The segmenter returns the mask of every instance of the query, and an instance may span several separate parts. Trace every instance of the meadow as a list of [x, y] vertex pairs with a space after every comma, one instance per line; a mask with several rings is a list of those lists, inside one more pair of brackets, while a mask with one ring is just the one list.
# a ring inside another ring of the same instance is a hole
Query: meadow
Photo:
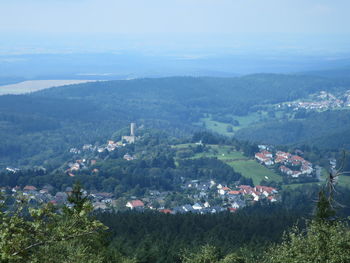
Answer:
[[[259, 185], [262, 180], [269, 182], [269, 181], [282, 182], [282, 177], [274, 172], [273, 170], [269, 169], [264, 166], [260, 164], [255, 160], [244, 156], [242, 152], [236, 151], [232, 146], [222, 145], [207, 145], [210, 146], [210, 151], [208, 152], [197, 153], [193, 158], [211, 157], [215, 157], [223, 161], [232, 166], [235, 171], [241, 173], [244, 177], [252, 179], [255, 185]], [[176, 148], [185, 148], [190, 146], [195, 147], [195, 144], [183, 144], [181, 145], [177, 145]]]

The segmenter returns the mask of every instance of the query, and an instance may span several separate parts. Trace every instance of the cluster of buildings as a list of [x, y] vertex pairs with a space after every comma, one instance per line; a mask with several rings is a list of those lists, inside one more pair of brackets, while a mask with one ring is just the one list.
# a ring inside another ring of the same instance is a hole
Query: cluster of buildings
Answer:
[[[90, 144], [84, 144], [81, 149], [77, 148], [72, 148], [68, 151], [76, 155], [88, 152], [95, 152], [102, 153], [106, 151], [111, 152], [121, 147], [125, 147], [129, 143], [134, 143], [138, 138], [135, 134], [136, 124], [131, 122], [130, 131], [130, 136], [122, 136], [122, 141], [117, 141], [109, 140], [106, 145], [102, 146], [98, 146]], [[68, 162], [68, 168], [66, 169], [66, 173], [71, 176], [74, 176], [74, 173], [83, 169], [85, 169], [96, 164], [96, 160], [94, 159], [90, 160], [86, 159], [80, 159], [73, 162]], [[131, 155], [127, 152], [123, 157], [124, 160], [131, 161], [136, 159], [136, 156]], [[94, 174], [99, 173], [98, 169], [93, 169], [92, 172]], [[85, 154], [84, 156], [90, 156]]]
[[[171, 213], [171, 214], [192, 212], [200, 214], [215, 213], [226, 211], [234, 212], [239, 209], [251, 204], [264, 200], [271, 202], [275, 202], [279, 200], [278, 192], [275, 188], [264, 186], [258, 186], [254, 187], [247, 185], [236, 185], [232, 188], [216, 182], [212, 180], [184, 180], [179, 191], [175, 193], [166, 191], [149, 190], [144, 196], [140, 197], [132, 196], [128, 202], [123, 198], [119, 199], [115, 198], [113, 193], [82, 190], [82, 194], [90, 200], [95, 210], [109, 211], [130, 209], [138, 211], [151, 210], [155, 210], [164, 213]], [[51, 203], [56, 206], [71, 206], [68, 201], [68, 197], [73, 191], [72, 187], [68, 187], [63, 191], [57, 191], [50, 185], [46, 185], [40, 189], [32, 185], [27, 185], [23, 188], [19, 187], [9, 188], [4, 187], [0, 189], [6, 196], [14, 199], [25, 198], [31, 206], [38, 206], [45, 203]], [[80, 165], [88, 162], [82, 160], [76, 163]], [[72, 163], [71, 168], [77, 166]], [[124, 199], [125, 205], [121, 205]], [[174, 199], [174, 194], [178, 197]]]
[[[164, 206], [168, 192], [150, 191], [147, 196], [140, 199], [129, 200], [125, 206], [129, 209], [138, 211], [151, 210], [156, 210], [160, 212], [173, 214], [190, 212], [200, 214], [215, 213], [227, 211], [233, 212], [248, 205], [264, 200], [270, 202], [275, 202], [279, 200], [278, 192], [276, 188], [265, 186], [258, 186], [254, 187], [247, 185], [238, 185], [233, 188], [220, 184], [216, 184], [213, 180], [207, 181], [192, 180], [187, 182], [182, 186], [183, 190], [182, 194], [187, 198], [192, 201], [191, 203], [177, 204], [172, 207], [168, 205]], [[156, 202], [157, 206], [154, 205]]]
[[255, 154], [255, 158], [261, 163], [267, 166], [273, 166], [277, 167], [280, 172], [285, 175], [291, 176], [293, 178], [298, 178], [301, 176], [305, 176], [310, 177], [314, 174], [314, 169], [312, 163], [306, 160], [302, 157], [298, 155], [294, 155], [287, 152], [279, 151], [273, 153], [267, 150], [266, 151], [266, 147], [258, 147], [262, 150]]
[[276, 188], [265, 186], [261, 186], [259, 185], [254, 187], [247, 185], [241, 185], [237, 186], [235, 190], [233, 190], [228, 187], [223, 187], [220, 185], [218, 185], [218, 193], [223, 196], [227, 196], [229, 200], [232, 200], [236, 202], [232, 204], [233, 209], [234, 208], [239, 208], [239, 206], [237, 206], [237, 200], [249, 201], [253, 201], [257, 202], [262, 200], [265, 199], [269, 200], [271, 202], [276, 202], [278, 198], [278, 192]]
[[20, 169], [18, 168], [11, 167], [7, 167], [4, 169], [8, 172], [12, 173], [16, 173], [20, 171]]
[[[56, 206], [71, 206], [68, 201], [68, 197], [73, 191], [72, 187], [68, 187], [63, 191], [55, 192], [53, 187], [51, 185], [47, 185], [39, 189], [36, 187], [31, 185], [27, 185], [23, 188], [16, 186], [18, 187], [10, 188], [4, 187], [0, 188], [1, 193], [8, 198], [13, 198], [14, 200], [25, 199], [29, 205], [34, 207], [39, 206], [46, 203], [50, 203]], [[101, 209], [104, 210], [111, 209], [115, 204], [115, 200], [112, 193], [102, 192], [93, 192], [88, 193], [86, 190], [82, 190], [82, 194], [87, 197], [91, 202], [95, 210]]]
[[[321, 91], [319, 94], [312, 96], [312, 100], [308, 101], [301, 101], [286, 103], [287, 107], [292, 108], [297, 111], [298, 110], [302, 109], [311, 110], [324, 110], [338, 108], [346, 107], [350, 107], [350, 90], [349, 90], [345, 92], [345, 93], [338, 97], [330, 93], [325, 91]], [[280, 108], [283, 105], [279, 105]]]
[[[67, 166], [69, 167], [65, 170], [66, 174], [67, 174], [72, 177], [75, 176], [75, 173], [81, 170], [88, 170], [88, 168], [96, 164], [98, 160], [94, 159], [79, 159], [73, 162], [68, 162]], [[99, 172], [99, 170], [95, 168], [95, 169], [92, 170], [92, 173], [95, 174]]]
[[65, 192], [58, 192], [54, 193], [53, 190], [54, 189], [51, 185], [47, 185], [39, 189], [36, 187], [31, 185], [27, 185], [22, 188], [18, 186], [12, 188], [4, 187], [1, 188], [1, 191], [5, 197], [10, 198], [17, 199], [23, 199], [27, 200], [28, 204], [32, 206], [38, 206], [45, 203], [51, 203], [55, 205], [62, 205], [67, 203], [68, 196], [72, 190], [72, 187], [67, 187]]
[[123, 147], [124, 147], [128, 144], [133, 143], [135, 143], [138, 138], [140, 138], [135, 135], [136, 124], [135, 123], [131, 123], [130, 128], [130, 135], [126, 136], [122, 136], [122, 140], [121, 141], [117, 141], [109, 140], [106, 145], [100, 146], [98, 146], [90, 144], [84, 144], [82, 148], [81, 149], [77, 148], [72, 148], [68, 151], [73, 154], [80, 154], [83, 152], [93, 152], [98, 151], [96, 152], [101, 153], [106, 151], [111, 152], [118, 148]]

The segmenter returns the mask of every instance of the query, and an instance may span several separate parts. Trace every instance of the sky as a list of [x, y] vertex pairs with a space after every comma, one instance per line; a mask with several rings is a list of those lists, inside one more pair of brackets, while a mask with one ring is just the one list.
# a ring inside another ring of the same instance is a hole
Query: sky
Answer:
[[[291, 47], [296, 44], [298, 37], [310, 40], [314, 39], [311, 45], [317, 42], [322, 43], [328, 47], [340, 46], [344, 47], [349, 43], [350, 29], [349, 0], [122, 0], [0, 0], [0, 33], [6, 41], [0, 42], [0, 48], [39, 44], [33, 40], [40, 39], [41, 45], [44, 49], [56, 42], [62, 46], [73, 46], [77, 48], [83, 46], [78, 37], [85, 36], [91, 47], [106, 49], [111, 48], [111, 43], [120, 47], [133, 47], [137, 49], [143, 46], [169, 46], [184, 45], [221, 47], [233, 46], [240, 47], [244, 38], [246, 44], [250, 41], [265, 41], [267, 46], [269, 36], [282, 41], [279, 45]], [[102, 36], [106, 39], [113, 39], [109, 46], [93, 39]]]

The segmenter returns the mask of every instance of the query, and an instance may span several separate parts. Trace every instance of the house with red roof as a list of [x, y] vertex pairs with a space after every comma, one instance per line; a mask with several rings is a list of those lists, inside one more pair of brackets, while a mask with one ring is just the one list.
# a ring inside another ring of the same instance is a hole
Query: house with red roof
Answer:
[[272, 159], [272, 154], [266, 151], [262, 151], [264, 152], [260, 152], [255, 154], [255, 158], [262, 163], [264, 163], [266, 165], [273, 165], [274, 163]]
[[145, 205], [144, 204], [141, 200], [134, 200], [127, 202], [126, 207], [130, 208], [131, 209], [140, 208], [144, 208]]
[[272, 153], [265, 150], [261, 152], [266, 158], [272, 158], [273, 157]]
[[266, 197], [270, 196], [274, 194], [278, 193], [277, 189], [273, 188], [274, 187], [262, 186], [259, 185], [254, 188], [255, 190], [256, 191], [262, 194]]
[[287, 167], [283, 165], [279, 167], [279, 170], [283, 173], [288, 175], [292, 175], [293, 173], [293, 171]]
[[230, 191], [231, 191], [231, 189], [227, 187], [222, 187], [222, 188], [218, 190], [218, 192], [220, 195], [224, 195]]
[[251, 192], [252, 197], [253, 195], [254, 201], [259, 201], [260, 200], [260, 196], [263, 195], [259, 192], [254, 190]]
[[253, 191], [254, 191], [253, 187], [252, 187], [248, 185], [241, 185], [237, 187], [242, 190], [240, 191], [244, 193], [242, 194], [251, 194], [252, 192]]

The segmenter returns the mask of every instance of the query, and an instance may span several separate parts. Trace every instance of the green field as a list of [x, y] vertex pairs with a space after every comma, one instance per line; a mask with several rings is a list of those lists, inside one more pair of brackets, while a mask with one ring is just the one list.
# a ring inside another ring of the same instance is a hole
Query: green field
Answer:
[[342, 186], [350, 188], [350, 176], [348, 175], [343, 175], [339, 177], [339, 184]]
[[[232, 166], [234, 170], [240, 173], [245, 177], [252, 178], [255, 185], [259, 185], [262, 180], [268, 181], [272, 181], [281, 182], [283, 178], [277, 174], [273, 171], [260, 164], [254, 160], [247, 158], [249, 157], [244, 156], [242, 152], [236, 151], [231, 146], [211, 145], [207, 145], [211, 148], [209, 152], [200, 153], [196, 154], [193, 158], [209, 157], [216, 157], [221, 160]], [[173, 147], [180, 149], [186, 148], [190, 145], [194, 148], [195, 144], [181, 144]]]
[[[226, 129], [229, 124], [215, 121], [211, 120], [211, 118], [202, 118], [200, 121], [205, 124], [206, 129], [228, 136], [233, 136], [234, 133], [227, 132], [227, 130]], [[237, 129], [235, 128], [237, 127], [233, 127], [233, 130]]]
[[[215, 157], [219, 159], [224, 161], [231, 160], [247, 160], [250, 158], [245, 157], [242, 152], [241, 152], [234, 150], [234, 147], [226, 145], [205, 145], [211, 148], [208, 152], [204, 152], [196, 154], [193, 158], [197, 158], [208, 157], [208, 158]], [[186, 149], [190, 146], [193, 147], [197, 146], [194, 144], [183, 144], [179, 145], [173, 146], [173, 148], [182, 149]]]
[[238, 161], [235, 161], [227, 163], [232, 166], [234, 170], [240, 173], [245, 177], [249, 178], [253, 178], [252, 179], [255, 185], [259, 185], [262, 180], [269, 181], [281, 182], [282, 181], [282, 177], [277, 174], [273, 171], [261, 165], [257, 162], [254, 160], [242, 160]]
[[[209, 152], [205, 152], [196, 154], [193, 158], [211, 157], [215, 157], [225, 162], [233, 167], [235, 171], [241, 173], [243, 177], [252, 178], [255, 185], [259, 185], [262, 180], [269, 181], [282, 182], [282, 176], [279, 175], [272, 170], [260, 164], [256, 161], [244, 156], [242, 152], [235, 151], [232, 146], [224, 145], [206, 145], [211, 148]], [[303, 183], [284, 185], [285, 188], [294, 189], [301, 186], [315, 184], [322, 185], [323, 182], [313, 182], [311, 183]], [[339, 178], [339, 185], [350, 188], [350, 176], [344, 176], [344, 175]], [[172, 148], [182, 149], [186, 149], [190, 146], [194, 147], [197, 145], [193, 143], [191, 144], [186, 144], [176, 145]], [[325, 181], [327, 175], [327, 171], [323, 168], [321, 179]]]
[[[320, 186], [325, 184], [328, 173], [326, 169], [322, 169], [322, 171], [321, 182], [314, 182], [310, 183], [294, 184], [286, 185], [283, 187], [293, 189], [306, 185], [310, 185], [315, 184], [320, 185]], [[341, 185], [339, 186], [350, 188], [350, 176], [345, 176], [343, 175], [339, 177], [338, 185]]]
[[[199, 123], [196, 124], [198, 125], [202, 125], [200, 124], [204, 123], [206, 128], [213, 131], [224, 135], [231, 136], [235, 133], [234, 132], [239, 130], [240, 129], [249, 127], [264, 120], [270, 119], [269, 118], [267, 112], [263, 111], [259, 111], [261, 112], [254, 112], [249, 114], [245, 116], [241, 116], [231, 115], [231, 117], [239, 122], [240, 126], [234, 126], [228, 123], [225, 123], [212, 120], [211, 116], [210, 116], [206, 118], [202, 118]], [[230, 125], [233, 128], [233, 132], [227, 132], [226, 128]], [[283, 114], [280, 112], [276, 112], [276, 117], [279, 118]]]
[[[212, 120], [211, 117], [200, 119], [201, 123], [205, 123], [205, 127], [208, 129], [221, 134], [229, 136], [232, 136], [234, 133], [236, 131], [240, 129], [248, 127], [253, 124], [259, 121], [260, 119], [260, 115], [256, 112], [255, 112], [245, 116], [238, 116], [232, 115], [232, 116], [235, 120], [239, 121], [240, 125], [238, 126], [233, 126], [227, 123], [220, 122]], [[232, 133], [228, 132], [227, 131], [226, 129], [228, 125], [232, 126], [234, 132]]]

